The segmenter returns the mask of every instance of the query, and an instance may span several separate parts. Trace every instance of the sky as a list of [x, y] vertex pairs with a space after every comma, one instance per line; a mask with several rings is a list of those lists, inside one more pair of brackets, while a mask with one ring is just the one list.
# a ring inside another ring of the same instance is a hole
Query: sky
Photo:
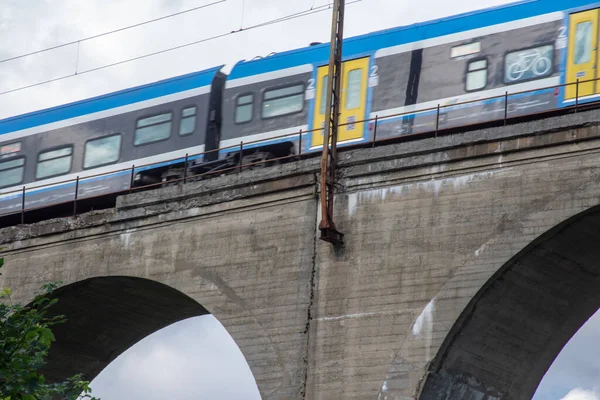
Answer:
[[245, 400], [261, 400], [260, 395], [253, 376], [243, 355], [223, 326], [211, 314], [178, 322], [147, 337], [131, 348], [110, 364], [92, 383], [93, 394], [103, 400], [163, 400], [167, 399], [180, 400], [194, 399]]
[[564, 347], [542, 380], [533, 400], [552, 400], [556, 399], [567, 400], [600, 400], [600, 346], [598, 345], [600, 336], [600, 311], [599, 311], [586, 322]]
[[[0, 118], [61, 104], [220, 65], [228, 71], [236, 61], [301, 47], [316, 41], [325, 42], [329, 39], [330, 10], [257, 29], [246, 29], [264, 22], [328, 4], [328, 0], [225, 0], [216, 5], [158, 22], [16, 60], [0, 63]], [[121, 355], [92, 382], [93, 392], [104, 400], [141, 399], [260, 399], [252, 374], [239, 349], [218, 321], [210, 315], [179, 322], [146, 338]], [[0, 0], [0, 60], [74, 41], [219, 0]], [[596, 314], [580, 331], [565, 348], [546, 375], [534, 400], [600, 400], [600, 347], [597, 339], [600, 334], [600, 314]], [[413, 0], [347, 0], [346, 37], [501, 4], [508, 0], [428, 0], [417, 7]], [[214, 40], [111, 67], [89, 72], [103, 66], [240, 29], [246, 30]], [[22, 90], [5, 92], [42, 82], [68, 76], [72, 77]]]

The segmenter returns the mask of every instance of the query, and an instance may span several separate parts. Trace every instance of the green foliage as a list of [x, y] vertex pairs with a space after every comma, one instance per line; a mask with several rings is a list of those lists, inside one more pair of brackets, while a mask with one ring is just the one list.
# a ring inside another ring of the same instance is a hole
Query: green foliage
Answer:
[[[78, 398], [93, 400], [88, 382], [80, 375], [76, 375], [61, 383], [46, 383], [44, 376], [39, 371], [44, 365], [51, 345], [55, 340], [51, 327], [66, 321], [63, 316], [48, 317], [48, 309], [58, 301], [50, 296], [59, 283], [53, 283], [44, 285], [31, 303], [25, 306], [18, 304], [13, 304], [10, 298], [11, 292], [8, 287], [0, 291], [0, 400], [54, 400], [58, 399], [71, 400]], [[0, 255], [0, 269], [4, 264], [4, 260]]]

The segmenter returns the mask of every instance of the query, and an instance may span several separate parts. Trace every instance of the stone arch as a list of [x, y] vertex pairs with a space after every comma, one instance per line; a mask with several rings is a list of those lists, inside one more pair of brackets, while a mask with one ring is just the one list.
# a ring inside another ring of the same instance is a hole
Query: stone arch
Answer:
[[52, 295], [60, 301], [50, 309], [50, 315], [64, 315], [68, 322], [53, 327], [56, 339], [49, 354], [48, 361], [43, 371], [47, 379], [52, 382], [61, 381], [76, 373], [82, 373], [91, 381], [108, 365], [123, 352], [145, 337], [173, 323], [192, 317], [210, 314], [203, 306], [183, 293], [167, 285], [148, 279], [124, 276], [90, 278], [58, 288]]
[[474, 398], [483, 400], [502, 399], [531, 399], [545, 373], [566, 343], [600, 306], [600, 207], [596, 207], [579, 214], [554, 227], [536, 239], [501, 267], [472, 299], [450, 331], [437, 354], [430, 364], [420, 394], [420, 400]]

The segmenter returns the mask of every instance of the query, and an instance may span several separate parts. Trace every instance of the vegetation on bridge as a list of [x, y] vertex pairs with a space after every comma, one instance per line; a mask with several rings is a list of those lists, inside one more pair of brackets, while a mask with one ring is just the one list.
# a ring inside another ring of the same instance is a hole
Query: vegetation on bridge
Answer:
[[[48, 317], [48, 311], [58, 300], [51, 297], [52, 291], [57, 288], [58, 282], [44, 285], [31, 303], [27, 305], [16, 304], [11, 301], [11, 292], [8, 287], [0, 291], [0, 400], [52, 400], [59, 399], [72, 400], [76, 398], [93, 400], [89, 383], [80, 375], [76, 375], [60, 383], [48, 383], [40, 371], [44, 365], [52, 343], [55, 339], [51, 327], [65, 322], [64, 316]], [[4, 264], [4, 259], [0, 256], [0, 269]]]

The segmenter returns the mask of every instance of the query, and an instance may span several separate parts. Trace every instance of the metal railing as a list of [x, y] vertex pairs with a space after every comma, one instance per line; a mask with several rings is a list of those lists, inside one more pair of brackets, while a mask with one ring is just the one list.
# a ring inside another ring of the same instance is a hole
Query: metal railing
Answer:
[[[148, 164], [136, 165], [126, 168], [98, 174], [36, 186], [24, 186], [20, 189], [2, 193], [0, 189], [0, 205], [7, 200], [2, 198], [14, 195], [20, 198], [20, 209], [1, 213], [0, 218], [10, 215], [21, 214], [21, 224], [25, 224], [25, 214], [32, 211], [64, 204], [73, 203], [73, 216], [77, 215], [78, 202], [86, 200], [158, 187], [168, 184], [185, 183], [191, 178], [187, 175], [187, 164], [190, 158], [204, 156], [214, 152], [239, 152], [239, 164], [231, 167], [195, 175], [194, 178], [202, 178], [234, 171], [241, 172], [245, 168], [255, 167], [260, 164], [297, 159], [307, 154], [319, 154], [310, 149], [321, 149], [322, 145], [311, 147], [308, 152], [302, 152], [303, 137], [318, 131], [323, 131], [323, 127], [309, 130], [302, 130], [261, 140], [245, 142], [241, 141], [239, 145], [234, 145], [166, 160]], [[596, 78], [557, 85], [537, 88], [532, 90], [509, 93], [508, 91], [501, 95], [477, 99], [451, 104], [439, 104], [435, 107], [419, 109], [388, 115], [339, 124], [339, 127], [369, 123], [373, 122], [373, 133], [369, 144], [373, 147], [378, 143], [404, 137], [427, 135], [433, 133], [436, 137], [440, 130], [440, 116], [443, 110], [475, 103], [485, 102], [493, 100], [504, 100], [504, 113], [502, 118], [491, 118], [471, 124], [465, 124], [444, 128], [443, 130], [462, 128], [494, 122], [503, 121], [505, 126], [510, 119], [520, 119], [553, 111], [573, 109], [577, 112], [580, 105], [580, 85], [598, 81], [600, 78]], [[575, 94], [573, 106], [549, 108], [541, 112], [536, 112], [509, 116], [509, 101], [512, 96], [518, 96], [548, 90], [564, 88], [575, 85]], [[436, 112], [434, 129], [416, 133], [391, 136], [381, 139], [377, 137], [377, 130], [380, 122], [387, 119], [404, 117]], [[287, 138], [298, 143], [298, 154], [294, 154], [251, 163], [243, 164], [243, 157], [244, 149], [265, 143]], [[129, 187], [122, 191], [103, 193], [96, 196], [90, 196], [80, 197], [81, 184], [89, 179], [118, 174], [125, 172], [130, 172]], [[141, 186], [133, 186], [136, 170], [149, 169], [154, 165], [180, 162], [185, 164], [183, 177]], [[27, 207], [26, 198], [28, 192], [35, 192], [47, 187], [75, 184], [73, 199], [41, 205], [36, 207]], [[365, 145], [365, 140], [351, 145], [345, 145], [345, 149]]]

